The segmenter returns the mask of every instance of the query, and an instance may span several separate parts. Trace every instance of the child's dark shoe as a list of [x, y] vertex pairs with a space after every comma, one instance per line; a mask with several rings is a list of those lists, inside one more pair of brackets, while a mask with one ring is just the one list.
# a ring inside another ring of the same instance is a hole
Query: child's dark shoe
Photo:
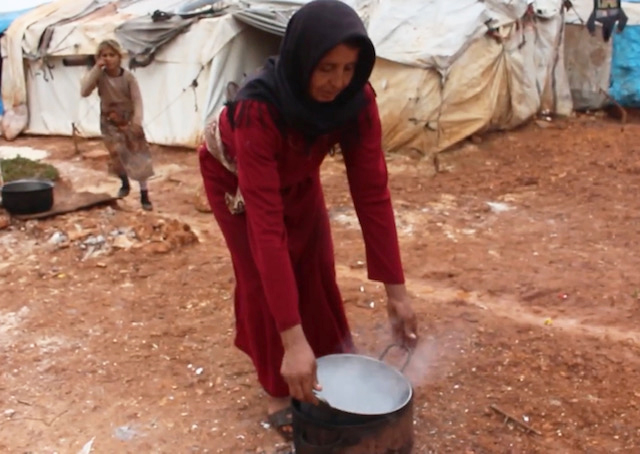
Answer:
[[146, 190], [142, 190], [141, 193], [141, 202], [142, 208], [146, 211], [151, 211], [153, 210], [153, 206], [149, 198], [148, 191]]
[[124, 186], [120, 188], [117, 195], [118, 198], [123, 198], [129, 195], [130, 191], [130, 188], [128, 187], [124, 187]]
[[121, 180], [121, 187], [118, 192], [118, 198], [123, 198], [129, 195], [130, 191], [130, 183], [127, 175], [120, 175], [119, 177]]

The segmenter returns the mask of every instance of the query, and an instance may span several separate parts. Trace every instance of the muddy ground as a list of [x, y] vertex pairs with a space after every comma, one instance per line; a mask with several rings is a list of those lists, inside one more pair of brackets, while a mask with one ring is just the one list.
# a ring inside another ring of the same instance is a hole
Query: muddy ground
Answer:
[[[640, 334], [637, 321], [640, 315], [640, 120], [632, 118], [622, 133], [619, 121], [586, 114], [573, 119], [531, 123], [519, 130], [488, 135], [440, 157], [435, 177], [432, 160], [395, 155], [388, 160], [406, 273], [420, 321], [421, 342], [407, 371], [415, 386], [416, 453], [640, 453]], [[153, 147], [157, 176], [150, 184], [155, 212], [141, 212], [135, 191], [122, 202], [39, 221], [12, 221], [0, 234], [0, 453], [79, 453], [83, 447], [97, 453], [274, 453], [281, 439], [264, 424], [265, 404], [248, 360], [232, 347], [233, 329], [232, 299], [233, 279], [229, 258], [212, 215], [195, 209], [199, 177], [196, 157], [193, 151]], [[363, 245], [348, 194], [343, 163], [335, 156], [324, 163], [323, 176], [333, 227], [339, 281], [357, 342], [364, 353], [375, 355], [389, 342], [381, 286], [366, 280]], [[72, 189], [116, 193], [118, 181], [106, 175], [99, 141], [82, 141], [77, 154], [70, 139], [29, 137], [2, 146], [28, 146], [49, 151], [47, 162], [55, 163]], [[540, 433], [527, 432], [492, 409], [493, 405]]]

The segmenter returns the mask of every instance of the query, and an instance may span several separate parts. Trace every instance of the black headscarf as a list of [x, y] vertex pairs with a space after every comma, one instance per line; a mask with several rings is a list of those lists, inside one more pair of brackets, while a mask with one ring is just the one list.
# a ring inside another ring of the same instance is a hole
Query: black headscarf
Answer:
[[[290, 19], [277, 57], [270, 57], [260, 72], [245, 83], [228, 109], [229, 117], [233, 122], [236, 102], [244, 100], [257, 100], [269, 103], [279, 116], [276, 120], [277, 124], [294, 128], [302, 132], [309, 141], [342, 127], [355, 120], [366, 101], [364, 89], [375, 63], [375, 50], [362, 21], [352, 8], [339, 0], [314, 0], [301, 7]], [[345, 41], [360, 48], [359, 56], [352, 80], [333, 102], [321, 103], [312, 100], [308, 92], [311, 75], [318, 62], [331, 49]], [[242, 111], [237, 121], [242, 122]]]

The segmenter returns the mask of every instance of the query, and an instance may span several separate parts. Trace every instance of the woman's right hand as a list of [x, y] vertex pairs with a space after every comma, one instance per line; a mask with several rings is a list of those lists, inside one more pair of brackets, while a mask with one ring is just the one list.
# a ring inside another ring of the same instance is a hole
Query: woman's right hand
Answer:
[[308, 402], [314, 404], [319, 403], [313, 392], [315, 390], [321, 390], [316, 374], [317, 368], [315, 356], [303, 332], [301, 325], [297, 325], [281, 333], [284, 349], [284, 355], [281, 367], [281, 373], [289, 387], [290, 396], [301, 402]]
[[103, 57], [99, 57], [96, 61], [95, 65], [96, 64], [99, 68], [104, 69], [106, 65], [106, 63]]

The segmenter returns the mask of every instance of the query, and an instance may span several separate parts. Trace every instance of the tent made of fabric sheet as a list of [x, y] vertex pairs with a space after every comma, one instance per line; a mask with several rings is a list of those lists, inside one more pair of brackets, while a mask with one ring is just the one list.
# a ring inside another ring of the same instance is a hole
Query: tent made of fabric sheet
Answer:
[[[0, 37], [17, 18], [25, 14], [29, 11], [43, 4], [51, 2], [48, 0], [24, 0], [19, 2], [14, 0], [0, 0]], [[4, 104], [0, 96], [0, 117], [4, 112]], [[0, 64], [0, 70], [2, 67], [1, 62]], [[1, 84], [1, 77], [0, 79], [0, 86]]]
[[27, 98], [26, 80], [24, 68], [24, 54], [35, 56], [38, 52], [40, 39], [46, 28], [50, 25], [81, 14], [87, 9], [98, 5], [94, 0], [58, 0], [58, 1], [40, 6], [15, 19], [2, 38], [1, 44], [3, 60], [2, 89], [2, 98], [7, 109], [17, 106], [26, 104]]
[[[379, 55], [371, 80], [377, 92], [384, 132], [383, 146], [389, 151], [416, 149], [426, 154], [439, 151], [479, 131], [511, 128], [522, 123], [542, 109], [564, 115], [571, 113], [572, 103], [564, 66], [564, 11], [560, 0], [348, 0], [364, 20]], [[292, 15], [306, 0], [243, 0], [231, 3], [230, 14], [193, 21], [155, 53], [152, 63], [134, 71], [140, 83], [145, 104], [145, 129], [151, 141], [162, 144], [192, 146], [199, 135], [205, 118], [223, 102], [226, 83], [254, 70], [268, 55], [276, 52], [279, 38]], [[25, 55], [37, 57], [27, 61], [28, 106], [30, 114], [28, 132], [43, 134], [70, 134], [73, 122], [83, 135], [98, 134], [97, 97], [80, 100], [77, 87], [85, 67], [65, 67], [61, 60], [67, 55], [91, 55], [100, 40], [119, 36], [117, 32], [157, 11], [181, 7], [175, 0], [131, 0], [124, 2], [77, 0], [58, 0], [65, 12], [55, 9], [30, 17], [9, 42], [9, 61], [22, 61], [15, 49], [20, 42]], [[3, 98], [14, 98], [14, 91], [3, 91]]]
[[[48, 0], [36, 0], [38, 1], [22, 2], [17, 5], [15, 1], [7, 2], [8, 1], [0, 2], [0, 35], [2, 35], [9, 27], [13, 21], [37, 6], [44, 3], [48, 3]], [[4, 114], [4, 105], [0, 96], [0, 115]], [[1, 85], [1, 78], [0, 83]]]
[[601, 36], [592, 36], [583, 24], [567, 23], [566, 28], [565, 54], [567, 74], [574, 104], [574, 109], [579, 111], [600, 109], [609, 102], [608, 96], [610, 85], [612, 50], [612, 41], [604, 42]]
[[[390, 150], [413, 149], [426, 153], [441, 151], [480, 131], [513, 128], [525, 122], [541, 110], [568, 116], [572, 110], [572, 102], [565, 71], [563, 54], [564, 24], [562, 9], [550, 17], [540, 17], [528, 9], [528, 2], [498, 1], [477, 2], [462, 0], [458, 2], [441, 2], [440, 8], [424, 9], [416, 8], [421, 1], [414, 2], [416, 7], [406, 12], [406, 24], [401, 27], [385, 26], [396, 35], [397, 52], [390, 46], [381, 46], [378, 42], [389, 38], [389, 34], [380, 27], [391, 13], [391, 9], [381, 8], [373, 12], [370, 21], [371, 35], [379, 48], [385, 49], [374, 70], [372, 81], [377, 92], [385, 135], [385, 147]], [[409, 46], [399, 47], [402, 34], [408, 37]], [[417, 26], [422, 23], [427, 24], [423, 30]], [[429, 40], [432, 35], [438, 35], [439, 39]]]
[[[571, 96], [565, 71], [563, 51], [564, 21], [562, 0], [456, 0], [349, 0], [367, 25], [370, 36], [376, 47], [378, 57], [371, 80], [377, 94], [384, 134], [383, 145], [387, 151], [414, 149], [426, 154], [440, 151], [479, 131], [512, 128], [526, 121], [542, 109], [568, 116], [572, 110]], [[234, 14], [239, 20], [271, 33], [283, 33], [288, 19], [304, 0], [245, 0], [246, 7]]]
[[585, 26], [593, 8], [593, 0], [573, 0], [573, 7], [567, 14], [567, 31], [565, 51], [567, 62], [567, 71], [576, 110], [594, 110], [599, 109], [611, 103], [610, 98], [624, 106], [633, 107], [640, 107], [640, 0], [623, 1], [622, 6], [629, 19], [625, 30], [621, 33], [614, 32], [610, 41], [605, 44], [599, 25], [594, 37], [590, 35]]
[[[165, 145], [193, 147], [199, 143], [204, 123], [208, 115], [225, 101], [226, 82], [237, 81], [263, 63], [266, 56], [276, 52], [280, 39], [248, 27], [227, 14], [187, 21], [176, 20], [177, 26], [184, 28], [154, 50], [152, 63], [132, 70], [141, 88], [144, 107], [144, 128], [150, 142]], [[40, 53], [41, 58], [25, 59], [26, 67], [24, 98], [28, 105], [29, 117], [27, 133], [49, 135], [70, 135], [75, 132], [86, 137], [99, 135], [99, 100], [96, 92], [87, 98], [81, 98], [79, 88], [81, 79], [88, 66], [67, 66], [68, 57], [92, 55], [101, 40], [123, 38], [122, 31], [135, 38], [138, 32], [139, 43], [150, 37], [145, 31], [129, 26], [142, 23], [156, 10], [172, 11], [190, 2], [143, 0], [123, 2], [86, 2], [66, 14], [53, 10], [24, 22], [30, 24], [22, 42], [24, 56]], [[51, 30], [46, 49], [42, 49], [41, 40], [32, 38], [44, 36], [47, 30]], [[129, 67], [129, 55], [125, 55], [123, 67]], [[123, 40], [123, 47], [131, 47], [131, 43]]]

